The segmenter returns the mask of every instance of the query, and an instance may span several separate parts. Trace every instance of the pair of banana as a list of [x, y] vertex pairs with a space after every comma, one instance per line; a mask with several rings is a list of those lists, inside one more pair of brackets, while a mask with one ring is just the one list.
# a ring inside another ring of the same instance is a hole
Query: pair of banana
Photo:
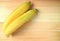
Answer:
[[31, 6], [31, 2], [26, 2], [24, 3], [17, 8], [9, 15], [8, 16], [5, 21], [3, 25], [3, 30], [6, 36], [9, 36], [10, 35], [18, 29], [25, 23], [31, 19], [35, 14], [36, 16], [37, 10], [38, 9], [33, 9], [29, 10]]

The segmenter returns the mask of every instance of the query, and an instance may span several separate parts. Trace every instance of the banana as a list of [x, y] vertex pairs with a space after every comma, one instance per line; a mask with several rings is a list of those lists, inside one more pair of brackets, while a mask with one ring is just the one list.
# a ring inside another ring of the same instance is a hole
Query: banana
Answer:
[[27, 12], [20, 16], [16, 19], [10, 24], [9, 24], [4, 33], [5, 33], [6, 36], [9, 36], [10, 35], [23, 25], [23, 24], [27, 22], [35, 15], [36, 15], [37, 11], [37, 9], [33, 9], [28, 11]]
[[26, 2], [24, 3], [13, 11], [10, 15], [9, 14], [5, 21], [3, 25], [3, 31], [5, 31], [5, 30], [10, 23], [18, 17], [24, 13], [30, 8], [31, 4], [31, 2]]

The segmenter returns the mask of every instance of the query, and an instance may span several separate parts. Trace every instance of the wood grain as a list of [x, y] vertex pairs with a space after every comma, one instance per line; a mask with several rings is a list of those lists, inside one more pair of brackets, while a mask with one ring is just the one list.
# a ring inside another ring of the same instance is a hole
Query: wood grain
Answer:
[[[13, 34], [12, 36], [8, 38], [3, 34], [2, 29], [3, 23], [0, 23], [0, 41], [60, 41], [60, 14], [59, 9], [60, 11], [59, 7], [60, 9], [60, 1], [58, 0], [53, 1], [55, 0], [51, 1], [53, 0], [49, 1], [51, 0], [48, 1], [48, 0], [43, 1], [45, 0], [41, 1], [43, 0], [29, 0], [34, 4], [33, 8], [37, 8], [39, 11], [38, 13], [32, 20], [25, 24], [19, 29], [14, 33]], [[24, 2], [29, 1], [27, 0], [8, 0], [10, 1], [7, 0], [5, 1], [0, 1], [0, 7], [4, 7], [8, 8], [10, 14], [11, 10], [12, 11], [18, 6]]]

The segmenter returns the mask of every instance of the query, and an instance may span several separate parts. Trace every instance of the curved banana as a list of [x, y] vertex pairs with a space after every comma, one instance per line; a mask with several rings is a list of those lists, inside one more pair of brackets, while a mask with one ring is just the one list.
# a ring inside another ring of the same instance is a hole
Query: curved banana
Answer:
[[6, 19], [3, 25], [3, 31], [5, 31], [5, 30], [10, 23], [18, 17], [24, 13], [30, 8], [31, 4], [30, 2], [26, 2], [24, 3], [13, 11]]
[[8, 26], [5, 31], [6, 36], [9, 36], [10, 35], [23, 25], [25, 23], [31, 19], [35, 14], [36, 16], [37, 10], [38, 9], [32, 9], [34, 10], [29, 10], [29, 11], [20, 16], [16, 19], [10, 24]]

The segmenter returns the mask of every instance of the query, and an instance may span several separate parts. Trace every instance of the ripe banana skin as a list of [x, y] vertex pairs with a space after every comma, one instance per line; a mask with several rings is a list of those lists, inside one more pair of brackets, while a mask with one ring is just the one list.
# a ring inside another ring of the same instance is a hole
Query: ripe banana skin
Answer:
[[5, 36], [9, 36], [10, 35], [23, 25], [23, 24], [27, 22], [35, 15], [36, 15], [37, 11], [37, 9], [34, 9], [30, 10], [25, 13], [17, 18], [10, 24], [9, 24], [4, 33], [7, 35]]
[[3, 25], [3, 31], [5, 31], [5, 30], [10, 23], [14, 21], [12, 20], [14, 20], [18, 17], [23, 14], [30, 8], [31, 4], [30, 2], [26, 2], [24, 3], [13, 11], [6, 19]]

